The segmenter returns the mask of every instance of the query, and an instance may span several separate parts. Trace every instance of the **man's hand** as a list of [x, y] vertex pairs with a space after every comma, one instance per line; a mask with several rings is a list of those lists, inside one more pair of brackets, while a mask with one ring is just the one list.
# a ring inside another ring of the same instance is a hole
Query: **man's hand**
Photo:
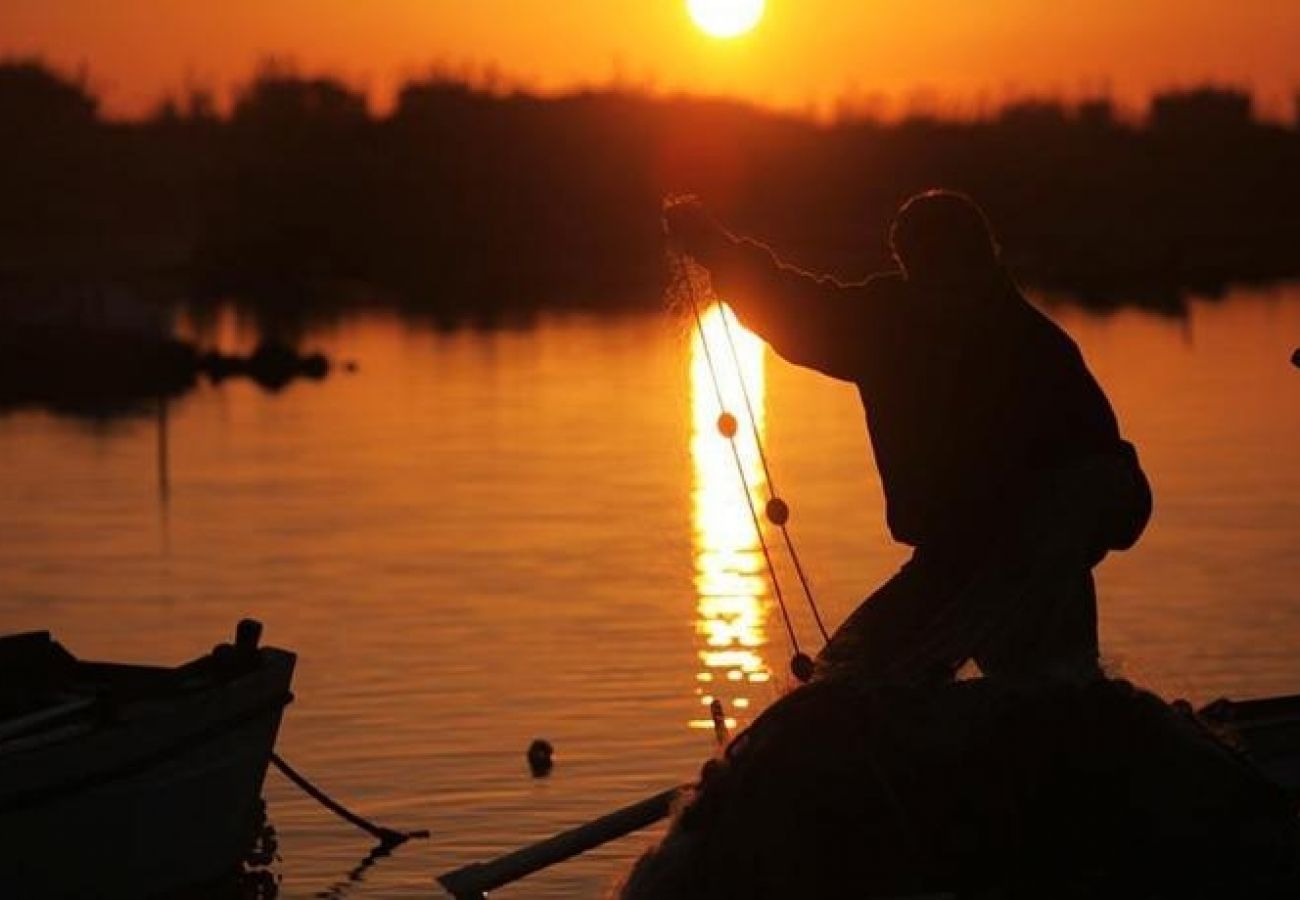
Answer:
[[692, 195], [670, 196], [664, 201], [663, 218], [665, 232], [676, 248], [689, 255], [706, 268], [713, 266], [725, 252], [733, 246], [735, 239], [708, 211], [698, 198]]

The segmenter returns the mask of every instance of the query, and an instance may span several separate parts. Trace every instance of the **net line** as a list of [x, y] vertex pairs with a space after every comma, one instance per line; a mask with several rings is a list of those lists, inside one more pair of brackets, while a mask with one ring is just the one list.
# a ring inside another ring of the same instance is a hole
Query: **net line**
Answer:
[[[811, 673], [811, 660], [803, 654], [772, 554], [768, 544], [735, 438], [734, 425], [729, 432], [721, 428], [722, 417], [729, 415], [722, 389], [718, 363], [705, 330], [697, 281], [690, 264], [680, 252], [670, 249], [669, 255], [681, 293], [685, 294], [700, 340], [706, 366], [720, 413], [719, 429], [728, 440], [751, 518], [787, 634], [795, 655], [791, 665], [797, 678], [805, 682]], [[769, 490], [769, 498], [766, 510], [768, 521], [779, 528], [815, 622], [824, 641], [828, 639], [828, 634], [813, 595], [810, 584], [787, 525], [788, 507], [779, 497], [758, 427], [751, 395], [745, 380], [733, 332], [728, 321], [729, 313], [726, 307], [720, 307], [725, 339], [742, 397], [750, 429]]]

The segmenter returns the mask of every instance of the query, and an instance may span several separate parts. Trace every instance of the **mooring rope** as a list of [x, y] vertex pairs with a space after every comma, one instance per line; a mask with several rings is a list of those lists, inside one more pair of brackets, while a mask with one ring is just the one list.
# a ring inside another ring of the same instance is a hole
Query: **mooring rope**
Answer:
[[270, 762], [292, 783], [325, 808], [350, 824], [377, 839], [384, 848], [394, 848], [412, 839], [430, 837], [427, 830], [404, 832], [378, 825], [351, 811], [329, 796], [286, 762], [279, 754], [273, 752], [270, 757]]
[[[695, 282], [687, 262], [680, 252], [670, 249], [669, 254], [677, 269], [677, 278], [685, 293], [698, 331], [707, 369], [720, 412], [717, 422], [718, 431], [728, 440], [756, 535], [794, 654], [791, 660], [791, 671], [800, 682], [808, 682], [813, 672], [813, 660], [802, 651], [771, 552], [767, 542], [736, 441], [737, 425], [735, 416], [728, 412], [717, 364], [706, 333]], [[740, 387], [763, 469], [770, 491], [770, 497], [765, 509], [768, 520], [780, 527], [819, 629], [825, 640], [827, 634], [785, 522], [788, 518], [788, 505], [776, 496], [766, 456], [761, 443], [753, 407], [730, 328], [726, 323], [727, 310], [720, 307], [737, 381]]]

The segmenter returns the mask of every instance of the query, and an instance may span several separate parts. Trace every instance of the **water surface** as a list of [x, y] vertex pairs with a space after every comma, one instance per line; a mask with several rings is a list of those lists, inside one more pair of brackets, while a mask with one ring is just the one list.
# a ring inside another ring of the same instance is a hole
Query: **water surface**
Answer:
[[[706, 703], [717, 695], [741, 726], [785, 687], [788, 650], [729, 449], [712, 430], [718, 408], [701, 351], [682, 321], [658, 315], [546, 317], [526, 326], [440, 330], [370, 313], [313, 332], [309, 344], [358, 361], [359, 371], [269, 395], [246, 383], [201, 388], [168, 409], [168, 497], [160, 497], [157, 423], [149, 417], [93, 423], [30, 412], [0, 417], [0, 631], [48, 628], [82, 656], [174, 663], [204, 651], [246, 614], [264, 620], [267, 640], [300, 652], [300, 670], [279, 747], [294, 764], [370, 816], [397, 827], [428, 827], [433, 835], [347, 881], [368, 844], [270, 774], [267, 801], [281, 840], [282, 896], [431, 897], [434, 873], [495, 854], [690, 777], [713, 747]], [[1104, 652], [1117, 670], [1165, 693], [1199, 700], [1300, 690], [1300, 374], [1286, 362], [1300, 335], [1300, 289], [1289, 287], [1194, 303], [1186, 321], [1128, 311], [1101, 317], [1054, 305], [1113, 398], [1128, 436], [1138, 444], [1157, 491], [1157, 514], [1143, 544], [1099, 569]], [[792, 529], [829, 623], [836, 623], [905, 557], [884, 533], [880, 497], [854, 389], [791, 367], [741, 335], [737, 349], [776, 481], [794, 509]], [[499, 894], [504, 897], [596, 897], [646, 841], [636, 836]], [[732, 378], [722, 378], [725, 400], [742, 415], [741, 463], [756, 497], [769, 490]], [[558, 767], [548, 780], [529, 779], [522, 752], [537, 735], [555, 743]], [[787, 558], [773, 540], [788, 595], [799, 599]], [[254, 339], [229, 323], [220, 336], [228, 348]], [[818, 646], [806, 611], [795, 611], [802, 641]]]

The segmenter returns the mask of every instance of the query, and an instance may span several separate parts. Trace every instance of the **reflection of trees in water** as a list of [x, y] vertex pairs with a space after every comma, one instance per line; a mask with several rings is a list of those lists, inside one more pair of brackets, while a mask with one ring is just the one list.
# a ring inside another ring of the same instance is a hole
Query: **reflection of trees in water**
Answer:
[[614, 90], [547, 99], [435, 76], [404, 85], [392, 115], [374, 118], [361, 95], [341, 82], [267, 66], [239, 93], [228, 118], [217, 117], [203, 93], [165, 104], [145, 122], [102, 123], [83, 80], [63, 78], [30, 63], [0, 63], [0, 116], [7, 138], [0, 148], [0, 184], [9, 200], [0, 215], [0, 272], [33, 267], [90, 277], [168, 271], [199, 297], [245, 296], [275, 328], [289, 327], [297, 314], [376, 300], [459, 313], [582, 301], [603, 306], [654, 301], [659, 280], [659, 198], [683, 187], [698, 191], [737, 224], [771, 239], [808, 264], [850, 274], [885, 264], [883, 230], [899, 200], [919, 188], [942, 184], [968, 189], [989, 209], [1019, 273], [1095, 302], [1116, 297], [1164, 304], [1188, 288], [1212, 292], [1230, 281], [1297, 274], [1290, 238], [1300, 225], [1300, 132], [1255, 121], [1249, 95], [1224, 89], [1162, 94], [1143, 123], [1121, 121], [1104, 98], [1072, 106], [1050, 101], [1017, 102], [981, 122], [947, 122], [919, 115], [886, 124], [844, 108], [843, 119], [829, 127], [731, 102], [655, 97]]

